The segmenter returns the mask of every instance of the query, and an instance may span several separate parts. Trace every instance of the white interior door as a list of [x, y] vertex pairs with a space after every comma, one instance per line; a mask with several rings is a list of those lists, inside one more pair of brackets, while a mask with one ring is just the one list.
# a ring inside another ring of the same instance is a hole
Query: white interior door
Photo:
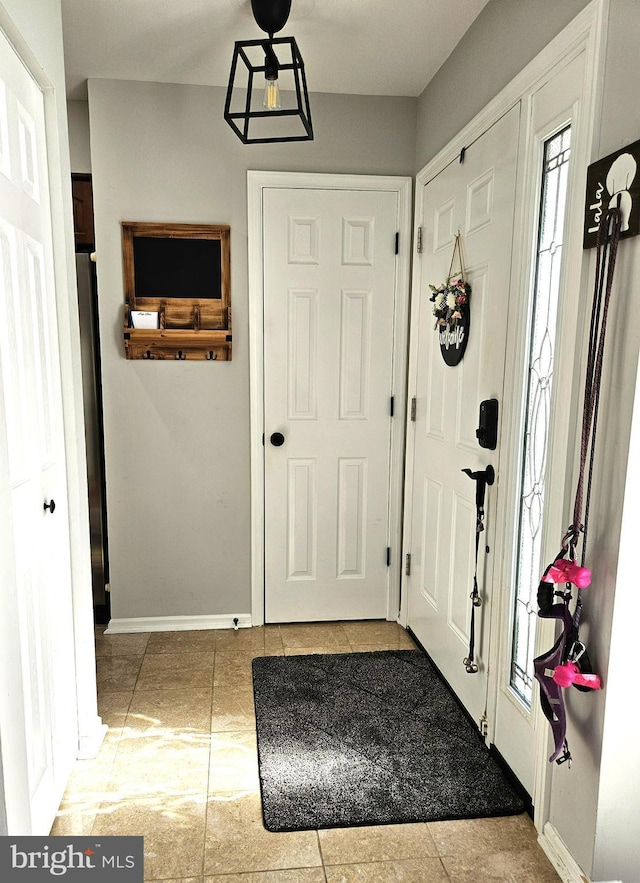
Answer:
[[[22, 682], [31, 829], [15, 833], [48, 834], [77, 751], [77, 722], [75, 705], [73, 639], [67, 497], [49, 201], [43, 94], [0, 32], [0, 287], [0, 374], [5, 408], [0, 424], [6, 427], [18, 614], [15, 626], [20, 635], [21, 659], [9, 660], [16, 678]], [[11, 792], [7, 799], [8, 823], [13, 825]]]
[[[410, 424], [409, 445], [413, 434], [413, 471], [407, 477], [412, 513], [405, 549], [411, 556], [410, 576], [405, 580], [408, 591], [408, 623], [476, 722], [480, 721], [486, 710], [492, 591], [493, 554], [485, 554], [485, 545], [492, 549], [496, 520], [495, 503], [500, 476], [501, 450], [481, 449], [476, 436], [480, 401], [496, 397], [502, 404], [503, 394], [520, 109], [518, 104], [469, 147], [463, 161], [450, 164], [417, 194], [417, 217], [422, 219], [422, 254], [416, 257], [420, 264], [419, 304], [414, 304], [409, 394], [416, 399], [415, 422]], [[457, 231], [461, 233], [466, 280], [471, 284], [469, 337], [465, 355], [458, 367], [447, 367], [441, 355], [432, 309], [430, 284], [437, 285], [447, 278]], [[482, 606], [476, 610], [475, 658], [480, 671], [470, 675], [463, 664], [469, 648], [470, 609], [475, 550], [475, 484], [461, 470], [480, 470], [491, 464], [497, 475], [495, 486], [487, 488], [485, 532], [481, 536], [478, 576]]]
[[267, 622], [386, 618], [389, 575], [387, 548], [389, 544], [391, 415], [396, 279], [396, 236], [399, 211], [398, 192], [277, 188], [263, 191], [264, 301], [265, 612]]

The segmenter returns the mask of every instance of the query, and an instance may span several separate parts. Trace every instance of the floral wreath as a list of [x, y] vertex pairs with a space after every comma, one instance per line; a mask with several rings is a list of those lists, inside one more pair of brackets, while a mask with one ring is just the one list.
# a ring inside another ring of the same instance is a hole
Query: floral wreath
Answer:
[[[459, 232], [455, 238], [453, 253], [448, 275], [446, 281], [437, 286], [429, 284], [429, 288], [433, 291], [429, 300], [433, 303], [433, 313], [436, 318], [435, 329], [444, 326], [454, 327], [463, 317], [463, 312], [468, 305], [472, 287], [465, 281], [462, 263], [462, 256]], [[457, 251], [460, 265], [460, 273], [451, 275], [456, 255]]]
[[433, 303], [433, 313], [436, 318], [435, 327], [456, 325], [462, 317], [462, 310], [468, 303], [472, 287], [465, 281], [460, 274], [449, 278], [438, 286], [431, 285], [429, 286], [433, 292], [430, 299]]

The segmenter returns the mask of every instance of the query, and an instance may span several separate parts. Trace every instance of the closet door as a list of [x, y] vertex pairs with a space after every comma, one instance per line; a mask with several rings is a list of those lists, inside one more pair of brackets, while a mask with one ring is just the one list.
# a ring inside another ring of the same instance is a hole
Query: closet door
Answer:
[[[8, 487], [16, 585], [3, 587], [11, 596], [5, 610], [17, 609], [15, 629], [19, 637], [20, 657], [8, 660], [12, 673], [11, 690], [19, 690], [23, 714], [15, 726], [25, 734], [23, 751], [7, 756], [12, 746], [2, 743], [9, 833], [48, 834], [78, 748], [67, 495], [54, 279], [43, 94], [4, 37], [0, 32], [0, 372], [4, 410], [0, 420], [8, 453]], [[19, 773], [25, 768], [28, 781], [28, 807]]]
[[388, 606], [389, 572], [387, 551], [390, 531], [391, 398], [393, 387], [394, 325], [396, 298], [396, 233], [398, 229], [399, 193], [379, 190], [275, 189], [265, 190], [263, 231], [264, 275], [265, 574], [265, 605], [267, 622], [386, 618]]

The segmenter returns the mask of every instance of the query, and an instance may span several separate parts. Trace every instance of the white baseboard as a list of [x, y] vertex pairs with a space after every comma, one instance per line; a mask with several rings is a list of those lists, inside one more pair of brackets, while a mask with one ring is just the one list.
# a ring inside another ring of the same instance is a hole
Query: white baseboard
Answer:
[[78, 751], [78, 760], [92, 759], [96, 757], [108, 730], [108, 726], [102, 723], [102, 719], [96, 716], [95, 725], [90, 735], [80, 736]]
[[194, 630], [217, 629], [232, 629], [236, 624], [233, 620], [237, 620], [237, 628], [243, 628], [252, 627], [251, 614], [229, 614], [227, 615], [209, 615], [142, 617], [111, 619], [104, 634], [115, 634], [149, 632]]
[[591, 883], [588, 877], [583, 873], [555, 828], [551, 823], [547, 822], [538, 838], [541, 847], [564, 883]]

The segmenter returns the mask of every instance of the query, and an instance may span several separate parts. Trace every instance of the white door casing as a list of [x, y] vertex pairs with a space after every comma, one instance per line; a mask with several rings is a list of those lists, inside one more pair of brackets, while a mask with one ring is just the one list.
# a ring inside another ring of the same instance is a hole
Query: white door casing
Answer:
[[[22, 687], [21, 696], [28, 795], [25, 810], [19, 779], [13, 780], [22, 761], [15, 753], [7, 762], [8, 739], [3, 742], [8, 827], [21, 833], [48, 834], [79, 746], [75, 693], [75, 666], [66, 467], [62, 418], [62, 406], [43, 94], [1, 32], [2, 60], [0, 71], [0, 214], [0, 374], [6, 442], [17, 610], [14, 626], [19, 639], [20, 657], [5, 661]], [[12, 600], [7, 596], [2, 607], [11, 611]]]
[[[416, 336], [415, 355], [409, 381], [410, 395], [416, 398], [416, 420], [413, 424], [413, 474], [407, 477], [411, 487], [413, 520], [410, 531], [411, 576], [408, 582], [408, 623], [475, 721], [479, 722], [487, 708], [489, 633], [491, 618], [493, 557], [484, 553], [485, 544], [491, 548], [495, 531], [495, 496], [500, 475], [500, 443], [495, 451], [479, 448], [476, 432], [480, 400], [495, 398], [503, 402], [503, 393], [520, 107], [516, 105], [468, 148], [463, 162], [450, 165], [418, 194], [422, 223], [421, 288], [416, 292], [418, 320], [411, 333]], [[462, 363], [452, 369], [442, 359], [432, 308], [430, 284], [437, 285], [448, 276], [456, 233], [461, 232], [465, 277], [471, 286], [469, 339]], [[492, 464], [496, 474], [496, 485], [486, 488], [486, 530], [481, 537], [478, 577], [482, 606], [476, 610], [475, 660], [480, 671], [469, 675], [462, 661], [468, 655], [470, 628], [470, 597], [474, 567], [476, 524], [475, 483], [461, 471], [467, 467], [474, 472]]]
[[[264, 579], [268, 621], [299, 621], [348, 618], [397, 618], [400, 563], [400, 521], [402, 458], [402, 419], [390, 417], [391, 395], [395, 396], [394, 414], [403, 414], [408, 272], [410, 180], [355, 176], [295, 175], [249, 172], [249, 214], [252, 363], [253, 578], [253, 623], [261, 621]], [[283, 433], [285, 443], [276, 447], [269, 441], [273, 432]], [[396, 232], [399, 236], [399, 254], [395, 254]]]

